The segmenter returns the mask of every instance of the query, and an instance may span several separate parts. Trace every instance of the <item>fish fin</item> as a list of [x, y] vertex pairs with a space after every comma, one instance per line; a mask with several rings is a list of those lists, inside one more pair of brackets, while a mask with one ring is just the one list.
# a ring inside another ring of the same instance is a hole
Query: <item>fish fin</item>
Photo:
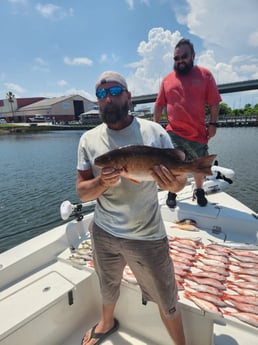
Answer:
[[217, 155], [216, 154], [212, 154], [207, 156], [198, 158], [194, 160], [194, 164], [196, 168], [196, 170], [199, 170], [199, 172], [204, 174], [207, 175], [211, 175], [213, 174], [211, 170], [212, 165], [214, 160]]
[[181, 162], [185, 160], [185, 154], [182, 150], [175, 148], [166, 148], [168, 149], [164, 149], [162, 150], [166, 150], [167, 153], [170, 158], [170, 159], [175, 160], [179, 162]]

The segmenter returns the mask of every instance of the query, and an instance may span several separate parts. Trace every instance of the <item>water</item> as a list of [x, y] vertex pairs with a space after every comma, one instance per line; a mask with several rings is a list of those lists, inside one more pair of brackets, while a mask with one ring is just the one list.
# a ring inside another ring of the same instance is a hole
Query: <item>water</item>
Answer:
[[233, 169], [235, 172], [234, 183], [227, 189], [227, 193], [241, 201], [257, 213], [258, 213], [258, 185], [257, 181], [258, 163], [258, 144], [257, 140], [258, 136], [258, 127], [240, 127], [236, 128], [219, 128], [215, 137], [209, 142], [209, 152], [218, 154], [219, 165]]
[[[25, 134], [0, 136], [0, 252], [6, 250], [47, 230], [62, 223], [59, 212], [61, 202], [68, 199], [72, 202], [79, 202], [75, 189], [76, 173], [77, 147], [82, 131], [56, 131], [37, 134]], [[258, 160], [258, 128], [219, 128], [216, 137], [211, 140], [209, 146], [209, 152], [218, 154], [219, 165], [234, 169], [236, 173], [233, 184], [226, 190], [229, 194], [237, 198], [258, 213], [258, 186], [257, 182]]]
[[[57, 132], [59, 131], [36, 134], [0, 136], [0, 155], [1, 159], [0, 170], [0, 251], [5, 250], [46, 230], [54, 226], [62, 223], [59, 213], [59, 207], [62, 201], [68, 199], [74, 202], [79, 202], [75, 190], [77, 145], [82, 132], [76, 131], [72, 132], [68, 131]], [[25, 232], [15, 236], [1, 240], [2, 237], [18, 232]]]

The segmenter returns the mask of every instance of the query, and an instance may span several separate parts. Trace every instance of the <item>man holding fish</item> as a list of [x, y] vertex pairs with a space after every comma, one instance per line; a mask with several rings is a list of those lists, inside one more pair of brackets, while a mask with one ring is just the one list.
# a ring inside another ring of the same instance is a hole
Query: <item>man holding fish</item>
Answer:
[[[221, 98], [214, 79], [210, 71], [200, 66], [194, 66], [195, 51], [192, 43], [187, 39], [181, 39], [177, 44], [174, 51], [174, 71], [168, 74], [163, 80], [155, 103], [154, 114], [154, 121], [159, 122], [164, 108], [166, 107], [168, 123], [166, 127], [174, 146], [184, 151], [187, 159], [193, 159], [208, 155], [208, 140], [215, 136], [219, 111], [219, 105]], [[207, 206], [207, 200], [203, 188], [204, 174], [199, 172], [193, 174], [195, 182], [196, 188], [194, 192], [194, 196], [197, 200], [198, 206]], [[169, 193], [167, 201], [168, 206], [172, 207], [176, 207], [176, 193]], [[207, 128], [205, 122], [206, 119], [205, 114], [206, 106], [209, 107], [210, 115], [210, 119]]]
[[[119, 323], [114, 317], [115, 306], [119, 296], [120, 285], [124, 269], [127, 263], [134, 274], [141, 289], [144, 303], [148, 301], [155, 302], [158, 306], [161, 318], [174, 344], [179, 345], [186, 345], [180, 310], [177, 299], [177, 288], [175, 280], [173, 264], [169, 255], [169, 248], [164, 225], [161, 217], [157, 194], [157, 185], [162, 189], [175, 193], [179, 191], [185, 186], [187, 178], [185, 172], [194, 169], [208, 169], [211, 164], [199, 162], [193, 168], [186, 167], [184, 163], [184, 154], [179, 151], [174, 151], [169, 135], [161, 126], [154, 122], [134, 117], [128, 113], [131, 102], [131, 94], [128, 90], [127, 83], [123, 76], [113, 71], [106, 71], [98, 79], [96, 85], [96, 94], [103, 123], [95, 128], [84, 133], [81, 138], [78, 149], [77, 180], [77, 192], [82, 201], [97, 199], [91, 233], [94, 261], [94, 266], [99, 277], [102, 297], [102, 318], [92, 329], [88, 330], [82, 340], [82, 345], [89, 345], [100, 344], [105, 338], [118, 329]], [[157, 160], [157, 155], [163, 158]], [[142, 166], [141, 161], [145, 162]]]

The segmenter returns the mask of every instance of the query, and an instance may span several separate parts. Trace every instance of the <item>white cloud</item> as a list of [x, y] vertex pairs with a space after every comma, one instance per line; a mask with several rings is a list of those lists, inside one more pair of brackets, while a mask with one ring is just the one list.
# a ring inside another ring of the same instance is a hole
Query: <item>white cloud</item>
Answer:
[[72, 59], [68, 57], [64, 57], [64, 63], [68, 65], [84, 65], [91, 66], [93, 63], [93, 61], [85, 57], [80, 57], [74, 58]]
[[[258, 79], [258, 71], [256, 71], [253, 75], [254, 80], [255, 79]], [[258, 102], [258, 96], [257, 98], [257, 104]], [[256, 92], [257, 92], [257, 91], [256, 90]]]
[[55, 13], [60, 10], [60, 7], [53, 4], [51, 4], [41, 5], [40, 3], [38, 4], [37, 4], [35, 8], [43, 17], [50, 17], [54, 16]]
[[230, 81], [233, 82], [239, 81], [241, 79], [234, 69], [232, 64], [223, 62], [216, 62], [215, 54], [213, 50], [208, 50], [200, 54], [196, 60], [196, 64], [205, 67], [211, 71], [215, 79], [218, 84], [226, 83]]
[[[179, 31], [172, 32], [161, 28], [152, 28], [149, 32], [147, 41], [143, 41], [139, 43], [138, 48], [139, 59], [126, 66], [131, 68], [131, 73], [127, 78], [128, 83], [133, 95], [140, 95], [158, 92], [162, 78], [173, 70], [173, 53], [175, 44], [183, 37]], [[234, 54], [223, 57], [223, 55], [218, 54], [216, 49], [211, 48], [196, 52], [195, 64], [208, 68], [212, 73], [217, 83], [220, 84], [258, 78], [258, 59], [257, 54], [252, 54], [252, 51], [246, 51], [246, 54], [242, 54], [241, 44], [234, 56]], [[258, 102], [258, 94], [256, 90], [252, 95], [252, 101], [256, 104], [256, 98]], [[247, 103], [250, 102], [250, 93], [244, 93], [247, 98]], [[204, 45], [208, 42], [204, 40]], [[240, 97], [239, 94], [235, 96]]]
[[57, 80], [57, 85], [61, 86], [62, 87], [66, 86], [67, 85], [68, 85], [67, 81], [63, 80], [59, 80], [58, 82]]
[[102, 63], [115, 63], [119, 61], [120, 59], [120, 57], [114, 53], [109, 54], [109, 55], [105, 53], [101, 54], [101, 55], [99, 59], [99, 61], [102, 65]]
[[[161, 3], [168, 3], [176, 13], [176, 17], [179, 23], [186, 25], [183, 31], [173, 31], [160, 27], [150, 29], [147, 40], [139, 42], [137, 50], [138, 57], [125, 66], [125, 75], [133, 95], [156, 93], [164, 76], [173, 70], [173, 54], [174, 46], [183, 35], [188, 37], [190, 33], [196, 49], [196, 56], [195, 63], [210, 69], [219, 84], [248, 79], [258, 79], [258, 56], [257, 52], [258, 42], [258, 31], [257, 22], [258, 4], [257, 0], [248, 0], [246, 4], [241, 0], [187, 0], [180, 2], [176, 0], [155, 0]], [[56, 20], [73, 15], [73, 9], [65, 9], [62, 2], [37, 0], [34, 7], [43, 18]], [[118, 55], [107, 51], [93, 60], [106, 65], [114, 65], [121, 66], [123, 52]], [[86, 57], [73, 57], [66, 56], [63, 60], [66, 65], [73, 66], [93, 66], [93, 61]], [[124, 3], [127, 9], [133, 10], [153, 4], [148, 0], [125, 0]], [[31, 64], [33, 71], [49, 72], [49, 65], [43, 58], [37, 57]], [[22, 7], [17, 4], [29, 4], [31, 0], [9, 0], [18, 11]], [[70, 89], [66, 94], [72, 93], [87, 94], [84, 90]], [[64, 79], [56, 82], [56, 78], [54, 83], [62, 87], [68, 87]], [[6, 76], [1, 75], [2, 86], [6, 80]], [[171, 23], [175, 22], [171, 13]], [[62, 77], [67, 79], [67, 74]], [[66, 92], [62, 88], [62, 94]], [[241, 95], [235, 93], [236, 97]], [[7, 80], [15, 80], [11, 78]]]
[[70, 8], [67, 10], [61, 7], [50, 3], [48, 4], [44, 4], [38, 3], [35, 7], [35, 8], [39, 13], [42, 17], [49, 19], [62, 19], [67, 16], [72, 16], [73, 14], [73, 10], [74, 9]]
[[244, 64], [242, 65], [241, 65], [239, 69], [241, 72], [248, 73], [252, 74], [258, 72], [257, 69], [257, 65], [255, 64], [251, 65], [253, 64], [246, 65]]
[[240, 50], [244, 51], [249, 48], [251, 44], [257, 44], [258, 40], [256, 36], [257, 32], [257, 21], [258, 5], [257, 0], [249, 0], [245, 2], [241, 0], [218, 0], [214, 1], [200, 0], [187, 0], [188, 7], [179, 13], [177, 13], [177, 18], [178, 22], [187, 26], [191, 34], [195, 35], [203, 39], [203, 43], [206, 48], [216, 48], [216, 52], [218, 55], [223, 54], [223, 56], [230, 56], [238, 54]]
[[132, 86], [132, 90], [134, 94], [152, 93], [157, 91], [162, 77], [171, 71], [173, 66], [173, 48], [180, 38], [182, 38], [181, 34], [177, 31], [173, 33], [168, 30], [164, 30], [163, 28], [154, 28], [149, 31], [148, 38], [148, 42], [144, 41], [140, 42], [137, 50], [141, 60], [129, 64], [128, 67], [136, 69], [134, 75], [129, 77], [128, 83]]
[[234, 64], [241, 63], [247, 61], [253, 61], [254, 57], [250, 55], [237, 55], [233, 56], [230, 60], [230, 63]]
[[27, 90], [21, 86], [17, 84], [13, 83], [5, 83], [5, 85], [8, 90], [8, 91], [12, 91], [15, 95], [16, 97], [16, 93], [22, 94], [27, 92]]
[[126, 0], [126, 2], [131, 10], [134, 9], [134, 0]]
[[[134, 10], [135, 6], [136, 0], [126, 0], [126, 2], [130, 10]], [[142, 5], [143, 4], [147, 6], [151, 5], [150, 4], [149, 0], [141, 0], [139, 1]]]

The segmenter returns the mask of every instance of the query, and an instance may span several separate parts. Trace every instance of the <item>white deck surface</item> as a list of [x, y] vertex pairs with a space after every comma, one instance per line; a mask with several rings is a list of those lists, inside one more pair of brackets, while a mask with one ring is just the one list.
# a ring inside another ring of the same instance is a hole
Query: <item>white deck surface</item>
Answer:
[[[79, 241], [85, 238], [89, 218], [85, 217], [84, 221], [78, 224], [74, 221], [31, 240], [7, 252], [0, 255], [0, 272], [1, 276], [0, 287], [0, 345], [24, 344], [29, 345], [79, 345], [86, 331], [99, 321], [101, 310], [101, 301], [97, 278], [95, 272], [83, 265], [76, 265], [69, 262], [70, 251], [67, 247], [66, 238], [71, 245], [78, 245]], [[225, 235], [229, 241], [258, 243], [258, 222], [252, 211], [225, 193], [220, 193], [208, 195], [209, 204], [205, 207], [199, 207], [191, 198], [192, 192], [191, 187], [186, 187], [179, 196], [178, 205], [175, 209], [169, 209], [165, 204], [167, 192], [160, 193], [162, 215], [169, 235], [191, 238], [201, 237], [203, 243], [207, 245], [210, 241], [223, 242]], [[160, 319], [156, 304], [150, 303], [146, 306], [141, 305], [141, 294], [138, 286], [123, 282], [121, 288], [121, 294], [115, 311], [115, 315], [121, 324], [119, 330], [104, 341], [102, 345], [171, 345], [172, 343]], [[221, 317], [201, 310], [179, 292], [182, 314], [186, 332], [187, 345], [258, 345], [258, 329], [231, 317]], [[200, 231], [196, 232], [185, 231], [174, 228], [175, 222], [186, 218], [196, 220]], [[68, 293], [73, 296], [69, 305]]]

